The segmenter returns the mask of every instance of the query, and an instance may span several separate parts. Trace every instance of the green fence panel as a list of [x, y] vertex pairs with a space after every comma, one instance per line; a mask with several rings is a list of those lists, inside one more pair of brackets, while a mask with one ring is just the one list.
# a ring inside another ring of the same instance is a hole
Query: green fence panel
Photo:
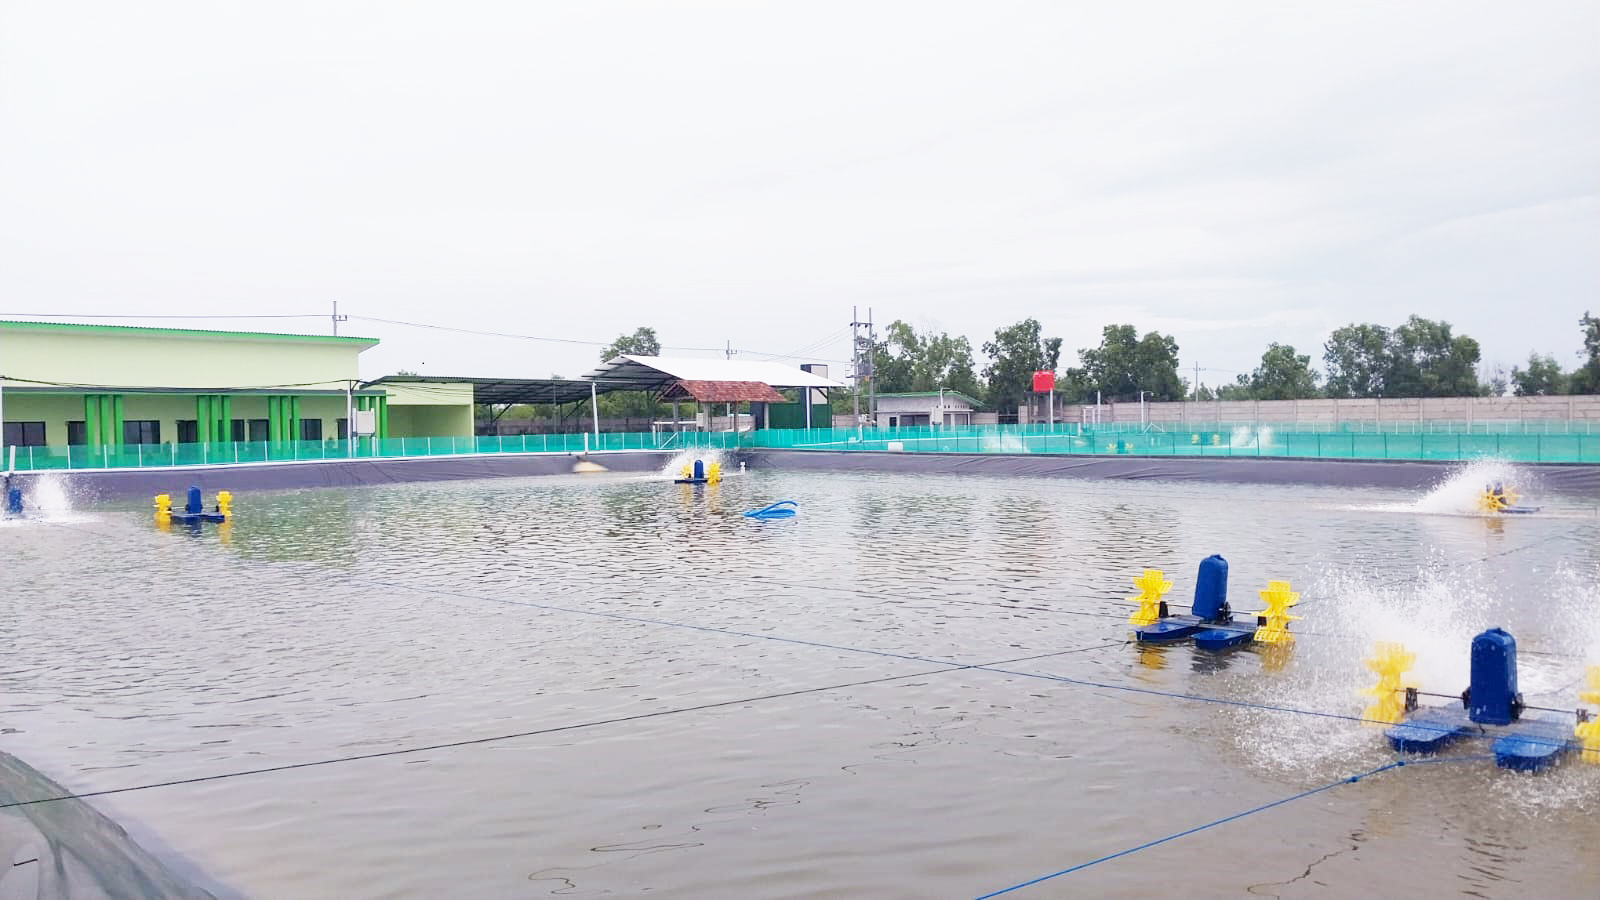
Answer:
[[1149, 427], [1132, 424], [1094, 426], [1061, 425], [779, 429], [748, 432], [583, 433], [457, 437], [364, 438], [356, 440], [225, 442], [182, 444], [17, 448], [17, 466], [22, 470], [189, 466], [274, 461], [508, 453], [566, 453], [653, 450], [731, 450], [739, 447], [838, 451], [887, 451], [891, 443], [904, 453], [1186, 456], [1281, 456], [1314, 459], [1375, 459], [1453, 461], [1493, 458], [1522, 462], [1600, 463], [1600, 435], [1589, 423], [1447, 422], [1346, 422], [1295, 427], [1223, 422]]

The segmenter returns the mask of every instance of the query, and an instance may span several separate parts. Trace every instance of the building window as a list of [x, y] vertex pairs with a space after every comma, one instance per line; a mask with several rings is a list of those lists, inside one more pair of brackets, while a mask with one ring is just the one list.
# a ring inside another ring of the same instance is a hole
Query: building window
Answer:
[[123, 444], [161, 444], [159, 420], [125, 420], [124, 425]]
[[0, 441], [9, 446], [46, 446], [45, 422], [38, 422], [8, 422], [4, 424], [3, 437]]
[[337, 432], [338, 440], [348, 440], [349, 430], [349, 418], [341, 417], [337, 419]]
[[322, 419], [300, 419], [300, 440], [307, 441], [320, 441], [322, 438]]
[[233, 419], [231, 423], [231, 439], [236, 442], [252, 441], [261, 442], [269, 440], [269, 419]]
[[177, 434], [176, 441], [181, 444], [190, 444], [198, 442], [198, 420], [177, 420], [176, 424]]
[[66, 423], [67, 433], [67, 442], [69, 446], [82, 446], [87, 443], [86, 426], [85, 421], [81, 420], [71, 420]]

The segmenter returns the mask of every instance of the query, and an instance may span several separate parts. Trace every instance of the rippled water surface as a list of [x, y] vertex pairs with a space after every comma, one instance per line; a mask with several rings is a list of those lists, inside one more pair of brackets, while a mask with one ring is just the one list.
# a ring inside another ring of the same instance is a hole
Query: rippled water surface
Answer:
[[[89, 510], [0, 529], [4, 568], [3, 748], [78, 791], [107, 791], [355, 756], [370, 758], [113, 793], [94, 804], [240, 895], [264, 897], [977, 897], [1373, 768], [1392, 759], [1377, 728], [1261, 706], [1359, 716], [1371, 642], [1400, 639], [1419, 654], [1414, 680], [1447, 694], [1465, 687], [1469, 637], [1496, 624], [1518, 636], [1527, 701], [1572, 709], [1586, 662], [1600, 663], [1600, 526], [1593, 497], [1539, 497], [1541, 515], [1489, 521], [1411, 493], [1298, 487], [750, 472], [706, 488], [609, 475], [241, 495], [227, 531], [157, 531], [142, 505]], [[1600, 893], [1600, 766], [1570, 765], [1542, 777], [1517, 776], [1474, 761], [1400, 768], [1033, 886], [1007, 896], [1594, 896]], [[1215, 551], [1230, 559], [1232, 605], [1253, 611], [1268, 579], [1289, 578], [1302, 595], [1293, 650], [1219, 655], [1127, 645], [1132, 578], [1146, 567], [1165, 569], [1185, 607], [1199, 559]], [[799, 501], [795, 519], [758, 523], [741, 512], [781, 498]]]

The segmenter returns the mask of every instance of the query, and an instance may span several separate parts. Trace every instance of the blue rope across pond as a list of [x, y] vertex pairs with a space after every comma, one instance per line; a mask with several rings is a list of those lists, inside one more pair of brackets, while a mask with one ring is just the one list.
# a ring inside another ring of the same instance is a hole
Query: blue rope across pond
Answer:
[[1122, 857], [1215, 827], [1347, 784], [1354, 783], [1389, 770], [1410, 765], [1492, 759], [1492, 754], [1417, 760], [1400, 759], [1372, 769], [1241, 812], [1064, 869], [982, 895], [976, 900], [988, 900], [1102, 863]]
[[792, 517], [796, 514], [797, 505], [795, 501], [789, 500], [778, 501], [760, 509], [745, 512], [743, 515], [750, 518], [763, 519], [783, 518]]

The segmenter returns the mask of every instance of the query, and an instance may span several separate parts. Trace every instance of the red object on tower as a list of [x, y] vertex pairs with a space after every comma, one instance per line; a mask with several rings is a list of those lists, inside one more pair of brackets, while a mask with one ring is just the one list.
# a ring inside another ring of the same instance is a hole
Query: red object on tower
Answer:
[[1033, 373], [1032, 388], [1033, 392], [1038, 393], [1047, 393], [1053, 391], [1055, 384], [1055, 373], [1052, 371], [1036, 371]]

